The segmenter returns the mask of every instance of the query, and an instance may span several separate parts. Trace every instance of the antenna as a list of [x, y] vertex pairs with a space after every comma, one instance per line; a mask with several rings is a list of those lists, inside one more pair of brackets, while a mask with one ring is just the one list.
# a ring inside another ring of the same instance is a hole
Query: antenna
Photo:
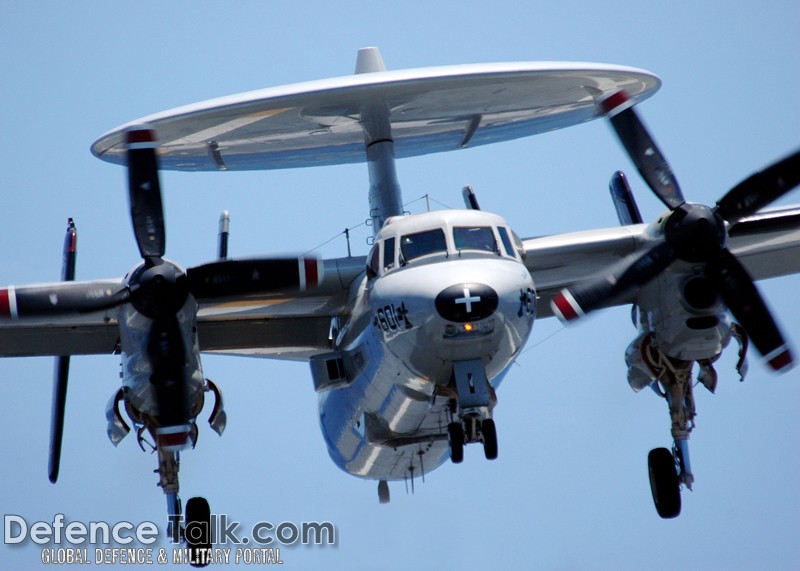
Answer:
[[473, 189], [469, 184], [463, 187], [462, 193], [466, 207], [473, 210], [480, 210], [477, 199], [476, 195]]
[[228, 246], [230, 230], [230, 216], [229, 211], [225, 210], [220, 215], [219, 222], [218, 245], [218, 257], [221, 261], [227, 259], [228, 255]]

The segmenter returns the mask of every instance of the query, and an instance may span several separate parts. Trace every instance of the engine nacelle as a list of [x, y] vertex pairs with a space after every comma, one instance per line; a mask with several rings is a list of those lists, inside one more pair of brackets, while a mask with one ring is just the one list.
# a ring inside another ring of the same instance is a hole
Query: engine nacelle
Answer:
[[690, 361], [713, 360], [727, 347], [731, 337], [731, 321], [726, 309], [713, 287], [705, 276], [684, 271], [666, 271], [645, 288], [640, 296], [640, 330], [654, 334], [654, 342], [663, 353], [675, 359]]

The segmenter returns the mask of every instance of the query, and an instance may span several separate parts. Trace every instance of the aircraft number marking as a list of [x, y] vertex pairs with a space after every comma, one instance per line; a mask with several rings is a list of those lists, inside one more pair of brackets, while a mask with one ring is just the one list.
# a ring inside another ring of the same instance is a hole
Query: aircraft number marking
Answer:
[[405, 308], [404, 302], [401, 302], [400, 306], [396, 307], [394, 303], [383, 306], [376, 311], [375, 320], [375, 325], [385, 332], [396, 331], [400, 329], [409, 329], [413, 327], [408, 318], [409, 311]]

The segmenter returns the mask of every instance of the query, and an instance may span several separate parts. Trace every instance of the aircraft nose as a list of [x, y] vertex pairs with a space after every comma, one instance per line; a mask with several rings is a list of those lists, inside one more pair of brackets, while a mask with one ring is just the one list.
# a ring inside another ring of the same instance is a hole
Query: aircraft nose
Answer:
[[496, 291], [491, 287], [482, 283], [472, 282], [452, 285], [441, 291], [435, 299], [435, 307], [440, 316], [450, 321], [462, 323], [483, 319], [492, 315], [497, 309], [499, 302], [499, 297]]

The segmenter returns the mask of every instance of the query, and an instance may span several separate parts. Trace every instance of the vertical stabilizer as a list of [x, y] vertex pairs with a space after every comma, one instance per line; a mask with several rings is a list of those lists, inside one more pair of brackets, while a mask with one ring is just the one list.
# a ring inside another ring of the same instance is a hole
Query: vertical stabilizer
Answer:
[[609, 187], [615, 208], [621, 225], [641, 224], [643, 220], [629, 185], [625, 176], [621, 171], [616, 171], [612, 177]]

